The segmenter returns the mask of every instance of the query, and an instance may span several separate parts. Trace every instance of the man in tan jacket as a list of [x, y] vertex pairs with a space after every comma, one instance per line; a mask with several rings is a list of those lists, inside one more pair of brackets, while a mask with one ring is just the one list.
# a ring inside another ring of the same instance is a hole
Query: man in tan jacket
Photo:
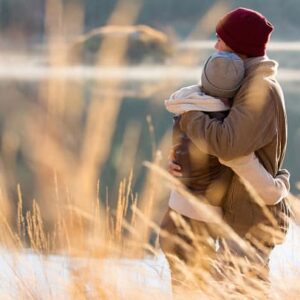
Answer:
[[[180, 121], [180, 128], [201, 150], [217, 157], [225, 164], [230, 165], [230, 160], [247, 155], [254, 152], [268, 172], [275, 177], [281, 169], [286, 149], [287, 137], [287, 121], [283, 94], [280, 86], [276, 79], [277, 63], [266, 56], [266, 47], [273, 29], [272, 24], [263, 16], [255, 11], [243, 8], [239, 8], [230, 12], [219, 21], [216, 28], [218, 40], [215, 48], [220, 51], [231, 51], [237, 54], [245, 61], [246, 75], [240, 89], [234, 98], [232, 107], [227, 117], [222, 121], [210, 118], [207, 114], [197, 111], [190, 111], [183, 114]], [[241, 181], [237, 175], [233, 175], [223, 206], [224, 220], [242, 239], [257, 249], [263, 262], [267, 266], [270, 253], [274, 246], [282, 242], [288, 227], [289, 209], [285, 199], [274, 205], [266, 205], [257, 199]], [[162, 228], [169, 232], [176, 231], [176, 227], [171, 219], [170, 210], [163, 219]], [[246, 257], [247, 255], [238, 245], [228, 239], [227, 242], [231, 251], [238, 256]], [[179, 166], [170, 162], [170, 170], [173, 175], [180, 175]], [[162, 248], [167, 250], [166, 241], [161, 237]], [[192, 223], [192, 228], [197, 227], [196, 221]], [[180, 256], [183, 251], [174, 254]]]

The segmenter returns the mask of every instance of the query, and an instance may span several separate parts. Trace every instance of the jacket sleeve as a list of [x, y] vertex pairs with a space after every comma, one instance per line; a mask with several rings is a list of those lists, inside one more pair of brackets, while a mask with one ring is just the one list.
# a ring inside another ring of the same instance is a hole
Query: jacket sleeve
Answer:
[[234, 101], [233, 105], [228, 115], [223, 121], [212, 119], [207, 115], [202, 112], [194, 111], [184, 113], [181, 118], [180, 124], [181, 128], [193, 142], [196, 145], [203, 151], [216, 156], [223, 160], [230, 160], [238, 157], [247, 155], [261, 148], [269, 143], [277, 132], [276, 117], [276, 111], [273, 97], [278, 97], [272, 89], [272, 84], [262, 79], [259, 82], [240, 90]]

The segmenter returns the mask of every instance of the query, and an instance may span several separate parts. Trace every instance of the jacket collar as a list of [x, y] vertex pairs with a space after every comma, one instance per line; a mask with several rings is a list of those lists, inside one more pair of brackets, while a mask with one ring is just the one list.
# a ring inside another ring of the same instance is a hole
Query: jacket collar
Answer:
[[247, 69], [251, 67], [252, 66], [257, 64], [268, 60], [268, 57], [266, 56], [260, 56], [256, 57], [247, 58], [244, 60], [245, 68]]
[[278, 64], [276, 61], [270, 59], [266, 56], [261, 56], [257, 57], [254, 57], [245, 59], [244, 61], [246, 72], [246, 73], [250, 73], [254, 70], [264, 73], [267, 76], [275, 76], [277, 72]]

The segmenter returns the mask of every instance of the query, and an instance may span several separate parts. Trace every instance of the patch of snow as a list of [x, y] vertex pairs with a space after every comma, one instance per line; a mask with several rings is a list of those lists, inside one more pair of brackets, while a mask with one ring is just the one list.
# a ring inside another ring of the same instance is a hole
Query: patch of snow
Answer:
[[[142, 260], [138, 259], [107, 259], [101, 260], [89, 258], [73, 258], [66, 256], [51, 255], [46, 257], [29, 251], [10, 253], [3, 248], [0, 252], [0, 299], [18, 299], [24, 297], [28, 299], [72, 299], [70, 291], [76, 284], [76, 279], [84, 283], [84, 292], [91, 297], [99, 284], [117, 294], [119, 299], [128, 299], [128, 295], [134, 291], [149, 295], [149, 299], [171, 299], [171, 289], [169, 268], [163, 253], [155, 257], [148, 257]], [[276, 288], [287, 289], [286, 282], [296, 280], [300, 277], [300, 258], [299, 254], [300, 244], [300, 228], [292, 223], [285, 242], [272, 251], [270, 263], [270, 279]], [[93, 278], [92, 282], [88, 281]]]

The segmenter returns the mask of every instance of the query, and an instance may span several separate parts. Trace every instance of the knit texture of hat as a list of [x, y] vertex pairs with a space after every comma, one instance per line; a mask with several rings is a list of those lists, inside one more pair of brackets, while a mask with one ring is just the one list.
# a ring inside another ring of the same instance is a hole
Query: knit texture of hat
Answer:
[[233, 97], [239, 88], [244, 77], [245, 71], [244, 63], [242, 59], [237, 55], [233, 53], [220, 51], [215, 53], [207, 59], [203, 69], [201, 80], [201, 84], [203, 91], [211, 96], [229, 98]]
[[218, 35], [234, 52], [252, 57], [265, 55], [266, 50], [266, 46], [270, 38], [271, 33], [275, 27], [261, 14], [253, 10], [239, 7], [225, 15], [218, 23], [216, 27], [216, 32]]

